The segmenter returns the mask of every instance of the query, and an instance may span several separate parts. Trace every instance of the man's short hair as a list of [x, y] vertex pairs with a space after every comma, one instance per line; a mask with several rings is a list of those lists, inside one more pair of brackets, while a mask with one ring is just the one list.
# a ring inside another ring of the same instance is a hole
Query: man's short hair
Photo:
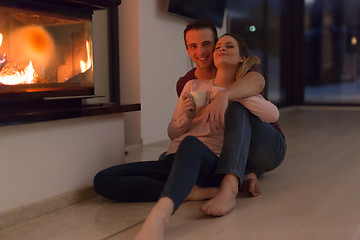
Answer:
[[188, 31], [193, 29], [197, 30], [209, 28], [213, 33], [214, 39], [214, 43], [216, 43], [218, 39], [217, 29], [216, 28], [212, 21], [209, 19], [201, 19], [189, 23], [186, 27], [184, 31], [184, 39], [186, 47], [187, 49], [186, 36]]

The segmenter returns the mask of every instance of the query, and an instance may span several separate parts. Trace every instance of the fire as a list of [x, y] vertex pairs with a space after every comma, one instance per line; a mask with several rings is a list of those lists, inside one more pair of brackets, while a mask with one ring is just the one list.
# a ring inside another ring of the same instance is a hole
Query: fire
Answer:
[[0, 73], [0, 83], [7, 85], [27, 84], [31, 84], [36, 83], [36, 80], [38, 76], [33, 67], [33, 65], [31, 61], [30, 61], [29, 65], [23, 70], [19, 71], [6, 71], [9, 69], [3, 69]]
[[[2, 65], [5, 61], [5, 58], [6, 54], [1, 51], [0, 52], [0, 70], [2, 66]], [[0, 48], [2, 45], [3, 39], [3, 35], [1, 32], [0, 34]]]
[[82, 73], [86, 72], [90, 68], [92, 64], [90, 50], [90, 45], [89, 41], [86, 41], [87, 58], [87, 62], [86, 62], [82, 60], [80, 60], [80, 65], [81, 71]]
[[12, 32], [9, 41], [10, 44], [11, 42], [11, 46], [8, 50], [8, 55], [11, 56], [17, 65], [26, 65], [31, 60], [34, 65], [39, 71], [39, 68], [44, 69], [51, 63], [55, 54], [55, 42], [53, 38], [49, 32], [45, 28], [40, 26], [31, 25], [27, 26], [21, 27]]

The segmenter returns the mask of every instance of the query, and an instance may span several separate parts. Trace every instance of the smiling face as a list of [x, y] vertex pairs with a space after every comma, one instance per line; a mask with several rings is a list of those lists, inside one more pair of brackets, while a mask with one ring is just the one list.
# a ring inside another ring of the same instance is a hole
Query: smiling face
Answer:
[[225, 64], [237, 66], [244, 61], [246, 57], [244, 56], [245, 57], [240, 56], [240, 51], [238, 41], [234, 38], [230, 36], [226, 35], [222, 37], [221, 37], [216, 44], [214, 54], [214, 63], [217, 68]]
[[197, 68], [204, 69], [208, 69], [213, 67], [213, 54], [215, 42], [214, 41], [214, 36], [212, 30], [208, 28], [202, 29], [193, 29], [188, 31], [185, 38], [186, 40], [186, 45], [188, 54], [192, 60], [195, 64]]

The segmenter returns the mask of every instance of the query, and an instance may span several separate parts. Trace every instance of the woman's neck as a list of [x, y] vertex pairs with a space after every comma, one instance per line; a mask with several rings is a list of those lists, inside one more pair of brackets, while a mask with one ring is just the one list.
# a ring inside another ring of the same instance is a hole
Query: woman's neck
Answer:
[[237, 69], [233, 68], [219, 68], [214, 79], [213, 83], [215, 86], [224, 87], [226, 88], [232, 85], [232, 84], [235, 80], [236, 76], [236, 73]]

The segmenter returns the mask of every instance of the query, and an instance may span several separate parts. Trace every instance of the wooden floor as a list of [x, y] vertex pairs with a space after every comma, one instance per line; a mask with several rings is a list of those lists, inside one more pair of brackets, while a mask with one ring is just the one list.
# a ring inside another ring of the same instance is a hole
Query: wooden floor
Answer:
[[[360, 108], [299, 107], [281, 110], [280, 124], [286, 136], [288, 150], [284, 163], [276, 170], [263, 176], [260, 180], [262, 195], [254, 199], [243, 193], [239, 194], [236, 208], [225, 217], [206, 217], [198, 209], [203, 202], [185, 202], [171, 219], [165, 233], [167, 240], [239, 240], [243, 239], [280, 240], [356, 240], [360, 239], [360, 192], [358, 188], [360, 183]], [[103, 239], [116, 240], [132, 240], [154, 203], [118, 203], [97, 197], [84, 202], [0, 231], [0, 240], [22, 239], [27, 240], [56, 239], [99, 240]], [[168, 140], [138, 148], [129, 149], [128, 161], [154, 159], [167, 148]]]

